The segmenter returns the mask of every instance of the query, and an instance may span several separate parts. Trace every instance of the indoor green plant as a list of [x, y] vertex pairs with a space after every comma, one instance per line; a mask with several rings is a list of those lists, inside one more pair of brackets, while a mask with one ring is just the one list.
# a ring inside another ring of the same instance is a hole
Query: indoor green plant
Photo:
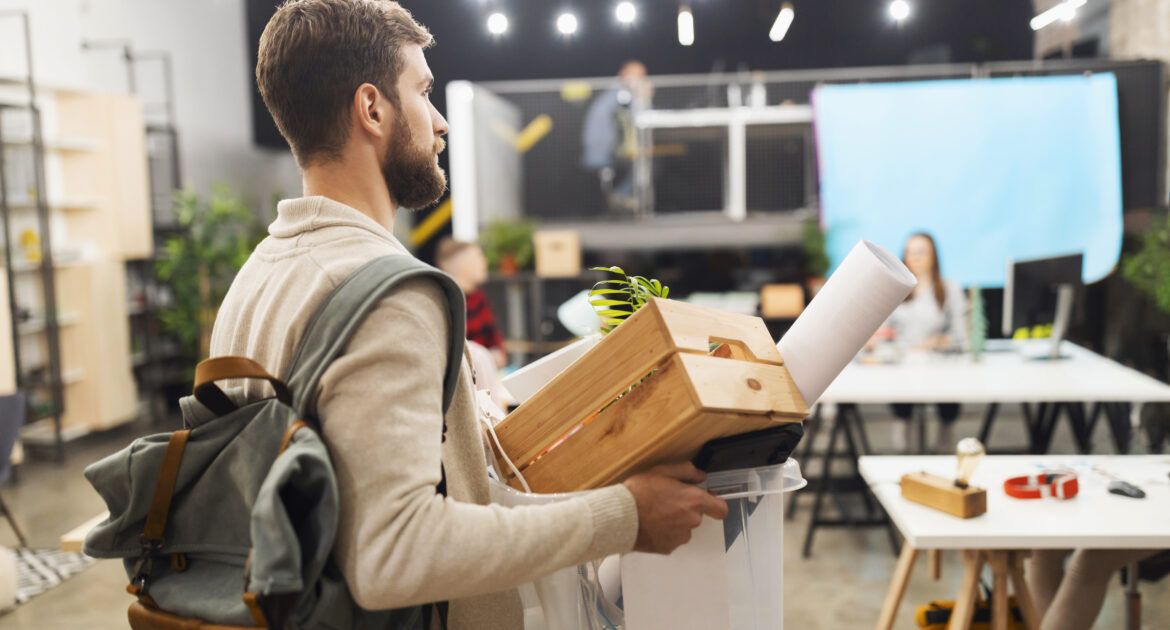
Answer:
[[1121, 267], [1122, 276], [1133, 285], [1150, 296], [1158, 308], [1164, 312], [1170, 313], [1170, 214], [1154, 221], [1148, 229], [1138, 237], [1138, 250], [1123, 260]]
[[527, 268], [532, 264], [534, 253], [533, 239], [534, 227], [531, 222], [498, 220], [488, 224], [481, 235], [480, 241], [490, 267], [505, 275], [510, 275], [521, 269]]
[[810, 216], [803, 221], [801, 239], [805, 260], [804, 269], [806, 280], [810, 293], [815, 294], [825, 282], [825, 277], [829, 268], [829, 262], [827, 254], [825, 234], [820, 225], [818, 217]]
[[668, 298], [669, 288], [656, 279], [650, 279], [640, 276], [631, 276], [618, 266], [590, 268], [594, 270], [613, 274], [613, 278], [598, 282], [590, 292], [590, 300], [602, 322], [601, 333], [607, 334], [655, 297]]
[[161, 310], [160, 317], [164, 328], [195, 356], [208, 357], [211, 332], [217, 310], [236, 274], [265, 232], [256, 212], [224, 185], [215, 188], [207, 200], [188, 190], [176, 195], [176, 218], [180, 232], [166, 241], [156, 267], [159, 278], [169, 286], [172, 297], [170, 304]]

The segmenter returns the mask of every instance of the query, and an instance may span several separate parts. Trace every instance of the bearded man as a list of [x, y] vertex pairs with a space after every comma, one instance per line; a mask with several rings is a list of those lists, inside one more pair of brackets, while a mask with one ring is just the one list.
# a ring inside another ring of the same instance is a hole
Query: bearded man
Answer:
[[[330, 364], [321, 381], [317, 409], [336, 472], [340, 494], [340, 523], [333, 556], [357, 605], [373, 611], [445, 602], [438, 615], [449, 628], [512, 629], [524, 627], [517, 586], [564, 567], [635, 549], [665, 554], [687, 541], [704, 514], [723, 518], [727, 505], [696, 486], [704, 476], [688, 464], [667, 467], [554, 504], [513, 509], [490, 504], [487, 453], [477, 417], [471, 374], [464, 364], [451, 406], [444, 417], [442, 395], [451, 324], [445, 295], [433, 279], [415, 277], [392, 290], [361, 324], [341, 356]], [[392, 234], [397, 211], [431, 205], [445, 192], [446, 178], [438, 164], [448, 124], [428, 100], [435, 83], [424, 54], [433, 36], [396, 2], [375, 0], [292, 0], [278, 9], [261, 36], [256, 75], [261, 95], [303, 172], [303, 197], [281, 201], [275, 221], [239, 273], [219, 310], [213, 333], [212, 356], [241, 355], [255, 359], [272, 374], [284, 375], [313, 314], [336, 286], [362, 265], [378, 257], [412, 255]], [[259, 386], [250, 383], [243, 393], [249, 401], [266, 396]], [[445, 467], [445, 495], [437, 490]]]

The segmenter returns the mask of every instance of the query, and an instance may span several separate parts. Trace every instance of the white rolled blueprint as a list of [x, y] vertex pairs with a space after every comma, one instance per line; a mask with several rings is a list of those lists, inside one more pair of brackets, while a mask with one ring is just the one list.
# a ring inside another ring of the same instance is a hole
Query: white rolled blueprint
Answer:
[[851, 251], [777, 345], [786, 367], [808, 406], [816, 402], [837, 376], [864, 347], [869, 340], [917, 284], [917, 280], [899, 259], [883, 248], [868, 241], [861, 241]]

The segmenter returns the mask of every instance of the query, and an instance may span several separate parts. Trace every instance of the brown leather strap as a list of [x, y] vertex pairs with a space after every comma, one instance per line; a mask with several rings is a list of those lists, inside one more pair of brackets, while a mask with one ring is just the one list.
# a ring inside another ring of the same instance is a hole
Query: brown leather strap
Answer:
[[129, 627], [133, 630], [260, 630], [265, 627], [255, 627], [231, 626], [209, 623], [198, 619], [183, 617], [162, 611], [155, 604], [136, 601], [130, 607], [128, 614]]
[[256, 594], [249, 592], [244, 592], [243, 597], [243, 601], [248, 609], [254, 623], [257, 627], [264, 628], [268, 628], [268, 623], [263, 611], [258, 602]]
[[236, 406], [215, 383], [220, 380], [239, 379], [255, 379], [268, 381], [272, 386], [278, 399], [286, 404], [293, 403], [290, 391], [283, 381], [271, 375], [260, 365], [254, 361], [245, 357], [225, 356], [205, 360], [199, 363], [196, 368], [193, 394], [198, 401], [218, 415], [224, 415], [236, 410]]
[[308, 424], [304, 421], [299, 419], [289, 424], [283, 436], [278, 453], [284, 453], [287, 449], [297, 431], [308, 427]]
[[190, 434], [190, 430], [180, 430], [172, 433], [155, 486], [155, 490], [150, 509], [147, 516], [143, 535], [144, 541], [156, 541], [161, 542], [164, 538], [171, 503], [185, 447]]

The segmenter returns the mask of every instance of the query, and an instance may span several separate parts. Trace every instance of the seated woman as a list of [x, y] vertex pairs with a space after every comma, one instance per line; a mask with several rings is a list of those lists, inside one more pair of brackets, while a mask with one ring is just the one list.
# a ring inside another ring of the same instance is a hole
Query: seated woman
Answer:
[[[935, 350], [962, 349], [967, 341], [966, 300], [959, 285], [942, 279], [935, 241], [931, 235], [921, 232], [911, 235], [906, 242], [902, 260], [919, 281], [911, 294], [894, 312], [878, 335], [904, 348]], [[941, 424], [935, 450], [946, 453], [952, 452], [954, 448], [953, 424], [960, 414], [960, 405], [952, 403], [936, 405]], [[895, 450], [906, 451], [909, 444], [910, 429], [909, 422], [913, 414], [913, 404], [894, 404], [891, 408], [896, 417], [892, 438]]]

